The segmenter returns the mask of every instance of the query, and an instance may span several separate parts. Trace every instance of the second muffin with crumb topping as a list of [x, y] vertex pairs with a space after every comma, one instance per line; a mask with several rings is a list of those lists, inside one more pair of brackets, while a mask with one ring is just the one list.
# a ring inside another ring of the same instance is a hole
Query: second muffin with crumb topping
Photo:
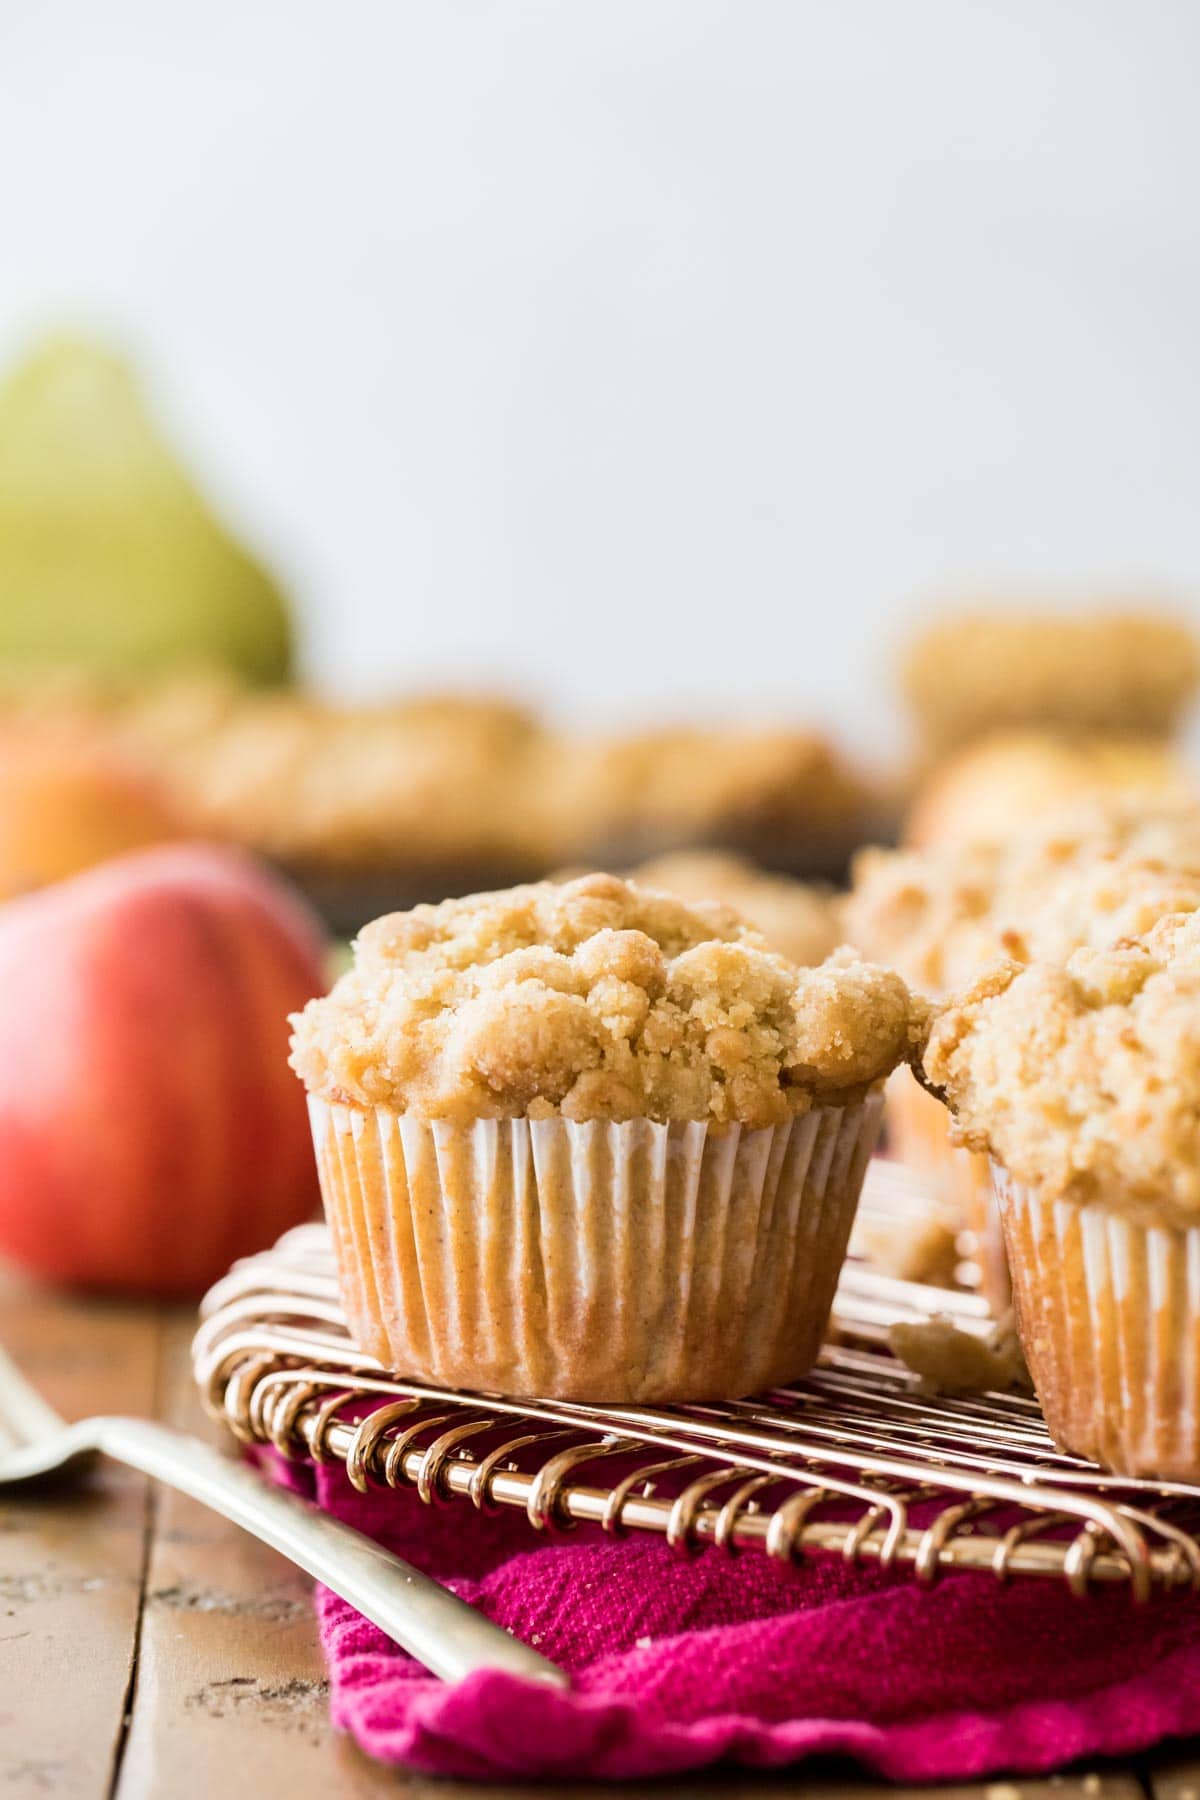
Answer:
[[963, 1140], [993, 1158], [1022, 1339], [1049, 1426], [1058, 1442], [1125, 1475], [1200, 1478], [1200, 1081], [1200, 914], [1193, 910], [1161, 917], [1149, 930], [1102, 948], [1081, 948], [1065, 963], [997, 964], [947, 1006], [932, 1030], [923, 1066], [951, 1109]]
[[910, 1050], [920, 1023], [899, 976], [847, 958], [801, 972], [722, 906], [693, 907], [610, 876], [592, 876], [452, 901], [377, 920], [359, 936], [354, 967], [296, 1019], [292, 1063], [308, 1087], [321, 1176], [350, 1323], [364, 1346], [395, 1369], [461, 1387], [602, 1401], [709, 1398], [749, 1391], [801, 1375], [818, 1350], [878, 1122], [880, 1081]]

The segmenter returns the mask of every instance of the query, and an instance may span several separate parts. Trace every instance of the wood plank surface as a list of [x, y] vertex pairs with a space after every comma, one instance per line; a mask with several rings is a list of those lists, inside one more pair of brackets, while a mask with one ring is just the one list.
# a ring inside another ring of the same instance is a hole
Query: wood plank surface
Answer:
[[1168, 1747], [1151, 1757], [1146, 1768], [1147, 1787], [1154, 1800], [1200, 1800], [1200, 1750], [1193, 1746], [1189, 1748]]
[[[523, 1786], [448, 1782], [376, 1767], [331, 1729], [307, 1581], [275, 1554], [192, 1502], [110, 1467], [88, 1488], [0, 1495], [0, 1800], [30, 1800], [50, 1794], [125, 1800], [232, 1800], [247, 1792], [266, 1800], [373, 1800], [385, 1794], [409, 1800], [540, 1800], [551, 1791], [565, 1800], [654, 1800], [674, 1794], [693, 1800], [874, 1800], [886, 1793], [918, 1800], [1144, 1800], [1200, 1800], [1200, 1756], [1182, 1750], [1157, 1758], [1141, 1776], [1131, 1768], [920, 1789], [892, 1789], [819, 1766], [767, 1777], [736, 1771], [653, 1783]], [[0, 1278], [0, 1340], [68, 1418], [102, 1410], [151, 1414], [213, 1438], [192, 1386], [188, 1357], [191, 1316], [63, 1300]]]
[[[174, 1800], [209, 1800], [224, 1793], [280, 1794], [294, 1800], [396, 1793], [396, 1777], [362, 1758], [329, 1728], [326, 1684], [318, 1647], [309, 1581], [280, 1556], [192, 1501], [164, 1489], [158, 1497], [147, 1577], [132, 1721], [116, 1793], [124, 1800], [163, 1794]], [[212, 1437], [191, 1378], [188, 1348], [193, 1321], [176, 1317], [166, 1326], [161, 1417], [181, 1428]]]
[[[150, 1523], [148, 1484], [144, 1478], [109, 1466], [85, 1483], [0, 1493], [0, 1792], [9, 1800], [59, 1793], [88, 1799], [109, 1794], [112, 1770], [120, 1753], [138, 1625]], [[27, 1375], [68, 1418], [99, 1410], [154, 1413], [161, 1328], [156, 1314], [130, 1307], [82, 1307], [0, 1277], [0, 1339]]]

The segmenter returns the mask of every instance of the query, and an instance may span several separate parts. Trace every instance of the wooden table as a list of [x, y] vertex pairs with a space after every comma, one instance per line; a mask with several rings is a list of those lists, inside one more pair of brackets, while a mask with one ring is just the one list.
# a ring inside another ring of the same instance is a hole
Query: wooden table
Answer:
[[[385, 1794], [420, 1800], [505, 1800], [566, 1791], [437, 1781], [378, 1768], [332, 1731], [306, 1580], [275, 1555], [196, 1505], [110, 1466], [88, 1488], [0, 1497], [0, 1800], [118, 1795], [123, 1800], [240, 1800], [241, 1795], [295, 1800], [363, 1800]], [[192, 1317], [180, 1312], [69, 1301], [0, 1276], [0, 1337], [33, 1380], [68, 1418], [108, 1410], [153, 1415], [194, 1432], [211, 1433], [192, 1388], [188, 1356]], [[1133, 1768], [1107, 1768], [1039, 1781], [1006, 1781], [918, 1791], [952, 1800], [971, 1794], [982, 1800], [1145, 1800], [1200, 1800], [1200, 1747], [1182, 1748]], [[750, 1800], [750, 1796], [858, 1796], [894, 1792], [832, 1772], [808, 1771], [771, 1778], [740, 1774], [618, 1786], [581, 1784], [574, 1792], [597, 1799], [682, 1794], [693, 1800]]]

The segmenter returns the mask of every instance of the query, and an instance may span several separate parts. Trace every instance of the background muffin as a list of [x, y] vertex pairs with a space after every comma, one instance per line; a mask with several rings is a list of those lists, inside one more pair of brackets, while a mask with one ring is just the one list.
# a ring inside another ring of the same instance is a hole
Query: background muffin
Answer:
[[903, 824], [903, 842], [922, 849], [945, 843], [1002, 842], [1075, 805], [1126, 801], [1151, 807], [1200, 799], [1200, 783], [1177, 749], [1162, 739], [1026, 730], [987, 735], [936, 761], [916, 791]]
[[351, 1323], [367, 1348], [399, 1369], [462, 1385], [601, 1400], [702, 1397], [743, 1392], [799, 1375], [817, 1353], [878, 1120], [878, 1083], [911, 1046], [919, 1022], [899, 976], [847, 959], [799, 972], [733, 915], [716, 906], [695, 909], [609, 876], [593, 876], [562, 885], [541, 884], [379, 919], [359, 937], [354, 968], [297, 1019], [292, 1062], [310, 1091], [319, 1166]]
[[[684, 728], [598, 738], [557, 730], [526, 708], [490, 693], [415, 694], [375, 703], [343, 703], [306, 688], [260, 691], [217, 669], [186, 669], [143, 682], [69, 669], [34, 678], [0, 674], [0, 724], [70, 729], [158, 781], [192, 831], [264, 854], [302, 883], [336, 929], [349, 934], [371, 917], [400, 906], [543, 876], [563, 866], [618, 865], [680, 849], [742, 851], [768, 866], [813, 875], [843, 875], [852, 851], [895, 815], [881, 788], [853, 770], [829, 739], [812, 731]], [[763, 900], [782, 920], [782, 891]]]
[[926, 752], [938, 754], [990, 731], [1030, 727], [1086, 733], [1168, 736], [1178, 727], [1200, 681], [1200, 656], [1195, 635], [1177, 614], [1138, 607], [1103, 609], [1092, 603], [1084, 614], [991, 608], [938, 618], [914, 638], [902, 662], [902, 686]]
[[620, 737], [562, 739], [550, 747], [542, 799], [549, 835], [562, 846], [558, 860], [624, 867], [653, 855], [685, 847], [725, 848], [747, 855], [764, 867], [795, 874], [841, 877], [852, 851], [876, 829], [880, 802], [876, 789], [846, 761], [827, 736], [803, 729], [676, 728]]
[[690, 903], [712, 900], [729, 905], [760, 931], [771, 948], [800, 966], [820, 964], [842, 941], [839, 903], [830, 888], [777, 875], [761, 869], [748, 860], [724, 851], [679, 851], [641, 864], [628, 877], [642, 886], [669, 892]]

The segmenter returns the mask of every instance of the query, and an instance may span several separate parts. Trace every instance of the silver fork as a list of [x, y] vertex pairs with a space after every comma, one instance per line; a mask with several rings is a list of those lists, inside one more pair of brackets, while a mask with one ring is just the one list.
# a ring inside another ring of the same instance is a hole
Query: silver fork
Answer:
[[156, 1422], [121, 1416], [98, 1416], [68, 1425], [27, 1382], [0, 1348], [0, 1488], [36, 1480], [55, 1472], [79, 1471], [104, 1454], [186, 1494], [249, 1531], [337, 1593], [435, 1674], [452, 1683], [479, 1669], [501, 1670], [558, 1687], [569, 1686], [569, 1677], [551, 1661], [489, 1621], [436, 1582], [358, 1532], [198, 1440]]

